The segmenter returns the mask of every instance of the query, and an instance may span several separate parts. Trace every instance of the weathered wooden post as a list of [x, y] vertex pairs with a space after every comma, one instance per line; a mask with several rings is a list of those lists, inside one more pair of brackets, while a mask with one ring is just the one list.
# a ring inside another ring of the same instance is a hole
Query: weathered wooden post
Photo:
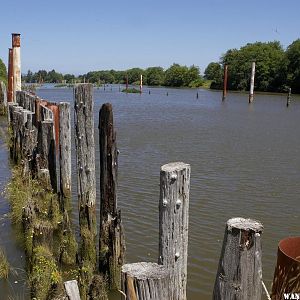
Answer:
[[7, 111], [7, 95], [6, 84], [5, 86], [4, 82], [0, 81], [0, 115], [5, 115]]
[[94, 132], [94, 122], [93, 109], [94, 105], [93, 98], [93, 84], [79, 84], [74, 87], [75, 117], [75, 139], [76, 153], [77, 179], [79, 207], [79, 214], [80, 232], [82, 241], [81, 254], [81, 261], [89, 261], [94, 269], [96, 266], [96, 237], [97, 233], [96, 222], [96, 190], [95, 167], [95, 155]]
[[122, 291], [124, 294], [122, 299], [127, 300], [167, 300], [172, 299], [170, 296], [170, 273], [168, 269], [164, 266], [149, 262], [138, 262], [140, 263], [125, 264], [122, 268]]
[[226, 98], [227, 94], [227, 87], [228, 71], [228, 65], [225, 64], [224, 67], [224, 71], [223, 86], [223, 95], [222, 100], [223, 102]]
[[213, 293], [213, 300], [235, 300], [237, 299], [242, 300], [261, 300], [262, 292], [262, 259], [261, 236], [263, 229], [263, 225], [259, 222], [251, 219], [237, 218], [232, 218], [227, 221], [224, 237], [223, 245]]
[[11, 48], [9, 48], [8, 66], [8, 95], [7, 93], [8, 102], [13, 102], [14, 98], [13, 100], [13, 49]]
[[65, 207], [64, 199], [69, 199], [71, 196], [71, 119], [70, 104], [66, 102], [61, 102], [59, 105], [59, 148], [60, 174], [60, 191], [63, 198], [63, 207]]
[[107, 103], [102, 105], [99, 114], [99, 132], [100, 154], [100, 193], [101, 197], [100, 208], [100, 224], [99, 247], [99, 271], [106, 276], [111, 288], [120, 288], [120, 284], [121, 268], [124, 262], [125, 248], [125, 241], [123, 232], [123, 228], [121, 220], [121, 213], [117, 206], [117, 185], [118, 163], [118, 158], [116, 142], [116, 133], [114, 129], [113, 113], [111, 104]]
[[[49, 170], [49, 174], [50, 178], [51, 186], [54, 192], [57, 192], [57, 182], [56, 159], [56, 147], [54, 131], [54, 125], [52, 120], [47, 120], [39, 122], [38, 135], [37, 156], [38, 174], [42, 176], [45, 174], [43, 170], [45, 169]], [[39, 171], [42, 170], [42, 172]]]
[[13, 33], [12, 36], [13, 59], [13, 100], [16, 101], [16, 91], [21, 91], [21, 63], [20, 44], [20, 34], [18, 33]]
[[249, 101], [249, 103], [252, 103], [254, 98], [254, 88], [255, 72], [255, 62], [252, 62], [251, 76], [250, 83]]
[[287, 98], [287, 103], [286, 105], [288, 108], [291, 101], [291, 88], [289, 88]]
[[162, 166], [160, 173], [160, 189], [159, 212], [159, 263], [168, 268], [171, 272], [170, 284], [172, 289], [169, 298], [173, 300], [186, 300], [187, 271], [188, 241], [189, 202], [190, 178], [190, 165], [180, 162], [174, 162]]

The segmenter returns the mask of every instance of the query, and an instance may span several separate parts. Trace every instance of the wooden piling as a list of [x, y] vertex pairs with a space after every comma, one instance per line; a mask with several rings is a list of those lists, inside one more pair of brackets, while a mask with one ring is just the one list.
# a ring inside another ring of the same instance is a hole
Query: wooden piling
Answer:
[[199, 95], [197, 91], [196, 98], [197, 100], [199, 97]]
[[261, 300], [262, 292], [262, 259], [261, 236], [263, 229], [263, 225], [259, 222], [254, 220], [241, 218], [232, 218], [227, 221], [224, 238], [222, 250], [213, 293], [213, 300], [249, 300]]
[[251, 74], [250, 85], [249, 99], [249, 103], [252, 103], [254, 99], [254, 89], [255, 73], [255, 62], [252, 62]]
[[[60, 165], [59, 163], [60, 169], [60, 189], [61, 195], [63, 199], [67, 199], [71, 197], [71, 119], [70, 104], [66, 102], [61, 102], [59, 105], [59, 159]], [[61, 202], [64, 204], [64, 201]]]
[[121, 213], [117, 206], [117, 185], [118, 163], [118, 158], [116, 142], [116, 133], [114, 129], [113, 114], [111, 104], [107, 103], [102, 105], [99, 114], [99, 132], [100, 154], [100, 193], [101, 197], [100, 208], [100, 225], [99, 248], [99, 271], [106, 276], [110, 286], [110, 288], [120, 288], [120, 278], [121, 268], [124, 262], [125, 248], [125, 242], [121, 217]]
[[287, 98], [287, 102], [286, 106], [289, 107], [291, 100], [291, 88], [289, 88]]
[[79, 214], [80, 232], [82, 240], [81, 259], [82, 260], [88, 259], [93, 266], [96, 267], [96, 236], [97, 232], [96, 223], [96, 189], [95, 166], [94, 124], [93, 107], [94, 107], [93, 96], [93, 88], [92, 84], [79, 84], [74, 87], [75, 117], [75, 138], [76, 154], [77, 176], [78, 195], [79, 205]]
[[8, 66], [8, 95], [7, 93], [8, 102], [13, 102], [13, 49], [11, 48], [9, 48]]
[[227, 88], [228, 72], [228, 65], [225, 64], [224, 67], [224, 71], [223, 86], [223, 95], [222, 100], [223, 102], [226, 98], [227, 94]]
[[163, 165], [160, 172], [160, 189], [159, 212], [159, 263], [171, 270], [171, 279], [170, 283], [172, 288], [169, 299], [176, 300], [186, 300], [187, 269], [188, 237], [189, 203], [190, 177], [190, 165], [180, 162], [176, 162]]
[[126, 92], [128, 92], [128, 74], [126, 74]]
[[125, 264], [122, 268], [122, 291], [124, 294], [122, 298], [124, 300], [166, 300], [173, 299], [170, 296], [170, 275], [168, 269], [164, 266], [149, 262], [138, 262], [140, 263]]
[[5, 86], [4, 82], [0, 81], [0, 115], [6, 115], [7, 111], [7, 95], [6, 84]]
[[142, 94], [143, 82], [143, 76], [141, 73], [140, 78], [140, 94]]
[[48, 169], [50, 177], [51, 185], [53, 192], [57, 192], [57, 182], [56, 159], [56, 150], [54, 130], [54, 126], [53, 121], [49, 120], [44, 121], [40, 121], [38, 131], [37, 157], [38, 173], [40, 169]]

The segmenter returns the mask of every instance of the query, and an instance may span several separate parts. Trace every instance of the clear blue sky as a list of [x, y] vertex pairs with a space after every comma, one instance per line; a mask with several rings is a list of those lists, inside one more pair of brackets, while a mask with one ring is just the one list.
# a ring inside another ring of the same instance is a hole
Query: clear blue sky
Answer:
[[285, 47], [300, 36], [300, 0], [205, 0], [171, 0], [127, 0], [100, 1], [54, 0], [48, 1], [38, 0], [6, 0], [1, 2], [0, 35], [0, 56], [7, 64], [7, 55], [11, 42], [11, 32], [20, 32], [22, 47], [22, 72], [26, 73], [28, 69], [35, 71], [42, 69], [79, 74], [90, 70], [109, 69], [113, 68], [121, 70], [133, 67], [163, 66], [167, 67], [174, 62], [187, 65], [199, 65], [202, 73], [209, 62], [218, 60], [222, 53], [231, 48], [238, 48], [248, 42], [279, 40]]

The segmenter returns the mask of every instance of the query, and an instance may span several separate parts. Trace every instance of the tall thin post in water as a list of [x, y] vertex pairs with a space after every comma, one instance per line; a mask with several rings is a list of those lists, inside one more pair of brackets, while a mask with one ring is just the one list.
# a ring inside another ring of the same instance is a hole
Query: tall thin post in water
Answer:
[[254, 98], [254, 88], [255, 72], [255, 62], [252, 62], [251, 76], [250, 85], [249, 99], [249, 103], [252, 103]]
[[128, 92], [128, 74], [126, 74], [126, 92]]
[[228, 70], [228, 65], [225, 64], [224, 67], [224, 71], [223, 86], [223, 95], [222, 100], [223, 102], [226, 98], [227, 94], [227, 86]]
[[120, 289], [121, 285], [121, 268], [124, 261], [125, 247], [125, 243], [121, 218], [121, 213], [117, 206], [117, 186], [118, 164], [118, 154], [116, 142], [116, 133], [114, 129], [113, 114], [111, 104], [107, 103], [102, 105], [102, 107], [99, 112], [99, 131], [100, 165], [100, 193], [101, 197], [100, 208], [100, 223], [99, 246], [99, 270], [105, 277], [108, 281], [110, 288], [116, 288]]
[[13, 59], [13, 100], [15, 103], [16, 99], [16, 91], [21, 91], [21, 63], [20, 44], [20, 34], [18, 33], [13, 33], [12, 35], [12, 39]]
[[289, 88], [287, 98], [287, 103], [286, 105], [288, 108], [291, 101], [291, 88]]
[[9, 48], [8, 66], [8, 92], [7, 99], [8, 97], [8, 102], [13, 102], [14, 98], [13, 100], [13, 49], [11, 48]]
[[140, 78], [140, 93], [142, 93], [143, 81], [143, 76], [141, 73]]

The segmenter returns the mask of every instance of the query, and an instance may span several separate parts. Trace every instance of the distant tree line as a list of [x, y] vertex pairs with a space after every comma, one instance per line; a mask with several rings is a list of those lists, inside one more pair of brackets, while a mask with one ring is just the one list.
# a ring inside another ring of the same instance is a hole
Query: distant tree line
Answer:
[[255, 83], [255, 90], [259, 91], [278, 92], [285, 92], [289, 86], [294, 93], [300, 93], [300, 38], [288, 46], [286, 51], [278, 41], [262, 43], [264, 42], [249, 43], [239, 49], [230, 49], [220, 58], [220, 62], [213, 62], [208, 65], [204, 73], [204, 77], [208, 80], [212, 80], [211, 88], [216, 89], [223, 89], [223, 68], [226, 63], [228, 66], [228, 89], [235, 90], [248, 90], [250, 85], [251, 64], [254, 60], [256, 62]]
[[143, 75], [143, 84], [151, 86], [160, 86], [183, 87], [198, 87], [202, 85], [204, 80], [200, 73], [199, 67], [193, 65], [189, 67], [180, 65], [175, 63], [165, 70], [161, 67], [150, 67], [146, 69], [134, 68], [123, 71], [110, 70], [92, 71], [77, 77], [71, 74], [66, 74], [64, 75], [53, 70], [49, 72], [42, 70], [34, 73], [29, 70], [26, 75], [21, 76], [23, 81], [29, 83], [60, 83], [64, 80], [68, 83], [72, 83], [76, 80], [99, 84], [122, 84], [126, 83], [126, 78], [128, 78], [128, 84], [139, 84], [140, 80], [140, 75]]
[[2, 60], [0, 58], [0, 81], [4, 81], [2, 82], [7, 83], [7, 72], [6, 67]]

